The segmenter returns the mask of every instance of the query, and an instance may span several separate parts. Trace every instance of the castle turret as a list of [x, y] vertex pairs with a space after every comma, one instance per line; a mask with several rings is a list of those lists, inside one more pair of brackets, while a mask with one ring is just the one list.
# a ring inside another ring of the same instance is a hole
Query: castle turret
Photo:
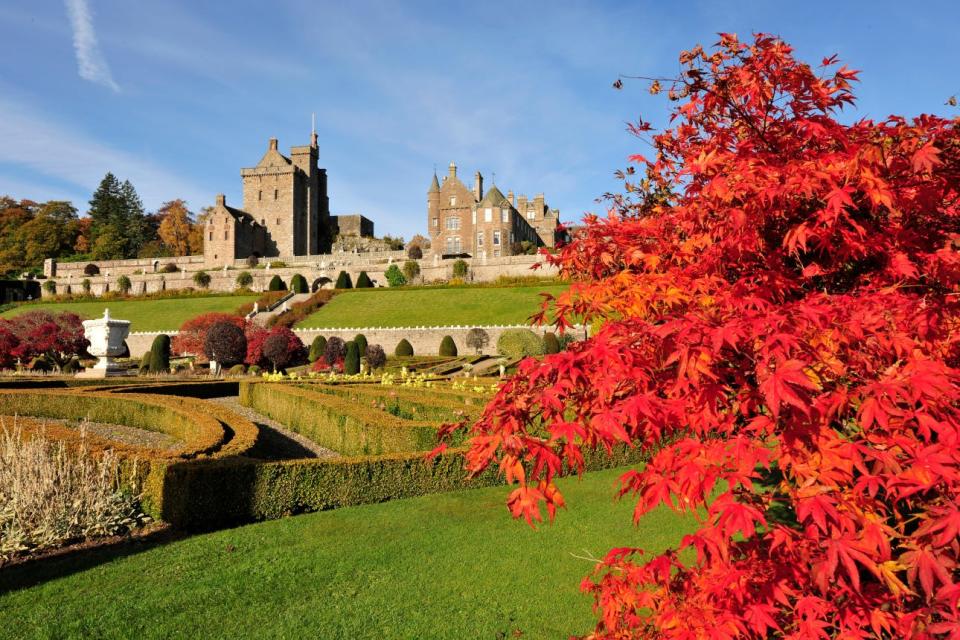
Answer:
[[474, 187], [473, 191], [475, 199], [478, 201], [482, 200], [483, 196], [483, 178], [480, 172], [478, 170], [475, 175], [475, 180]]
[[427, 218], [428, 216], [427, 225], [428, 233], [432, 235], [439, 231], [440, 186], [436, 172], [434, 173], [431, 184], [428, 190], [427, 199]]

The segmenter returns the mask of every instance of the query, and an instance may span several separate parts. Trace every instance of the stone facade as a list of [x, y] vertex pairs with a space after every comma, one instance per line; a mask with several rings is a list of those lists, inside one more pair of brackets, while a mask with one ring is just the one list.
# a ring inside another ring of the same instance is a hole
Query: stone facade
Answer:
[[278, 151], [278, 140], [271, 137], [267, 150], [256, 166], [242, 169], [243, 205], [241, 209], [228, 206], [223, 195], [219, 195], [207, 221], [204, 236], [204, 263], [207, 268], [219, 267], [250, 256], [265, 257], [309, 256], [329, 252], [332, 239], [345, 228], [359, 236], [373, 236], [373, 222], [359, 215], [330, 216], [326, 170], [318, 167], [317, 135], [313, 134], [309, 145], [291, 147], [289, 158]]
[[441, 183], [435, 173], [427, 195], [427, 222], [433, 253], [441, 255], [467, 254], [475, 258], [494, 258], [513, 255], [515, 243], [528, 242], [537, 247], [555, 247], [560, 212], [547, 206], [541, 193], [531, 200], [522, 195], [516, 200], [511, 190], [506, 197], [495, 185], [484, 194], [483, 177], [479, 171], [475, 173], [473, 188], [468, 188], [457, 176], [457, 166], [451, 162], [448, 174]]
[[359, 214], [340, 215], [331, 216], [331, 227], [335, 234], [344, 237], [355, 237], [372, 238], [374, 235], [374, 222]]

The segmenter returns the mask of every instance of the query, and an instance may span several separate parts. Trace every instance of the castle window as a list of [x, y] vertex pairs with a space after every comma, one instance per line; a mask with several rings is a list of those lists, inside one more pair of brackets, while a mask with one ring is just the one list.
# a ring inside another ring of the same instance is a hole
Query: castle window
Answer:
[[278, 198], [278, 190], [275, 189], [274, 192], [274, 199], [277, 200]]
[[501, 218], [502, 222], [507, 223], [509, 220], [509, 209], [505, 208], [501, 210]]
[[434, 228], [439, 228], [439, 217], [434, 217], [433, 220], [433, 224]]
[[477, 221], [477, 212], [475, 208], [472, 211], [472, 224], [476, 225]]
[[452, 196], [450, 199], [450, 206], [455, 206], [456, 204], [456, 196]]
[[501, 253], [499, 249], [495, 249], [494, 252], [494, 257], [500, 257]]
[[229, 238], [229, 230], [227, 229], [225, 229], [224, 234], [224, 240], [228, 240]]
[[494, 231], [493, 234], [493, 243], [496, 247], [497, 246], [501, 244], [501, 232], [499, 231]]
[[276, 225], [280, 225], [281, 223], [281, 221], [278, 217], [276, 220]]
[[258, 191], [258, 201], [261, 200], [262, 200], [262, 190]]
[[488, 223], [493, 221], [492, 220], [492, 208], [486, 208], [484, 212], [484, 221]]
[[211, 241], [212, 243], [213, 237], [213, 233], [211, 230], [209, 233], [209, 241]]
[[460, 218], [455, 216], [451, 216], [446, 219], [446, 229], [450, 231], [455, 231], [460, 229]]
[[481, 248], [484, 244], [484, 234], [482, 231], [477, 233], [477, 246]]
[[532, 209], [527, 211], [527, 218], [530, 220], [534, 220], [536, 216], [535, 210]]

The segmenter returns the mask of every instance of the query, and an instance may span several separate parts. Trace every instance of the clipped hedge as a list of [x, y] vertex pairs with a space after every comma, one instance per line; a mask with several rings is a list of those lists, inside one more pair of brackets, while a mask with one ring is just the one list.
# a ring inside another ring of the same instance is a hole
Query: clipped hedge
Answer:
[[[423, 453], [403, 453], [358, 457], [261, 462], [241, 458], [203, 462], [185, 462], [170, 466], [166, 471], [162, 519], [186, 529], [210, 529], [258, 520], [278, 518], [294, 514], [419, 496], [457, 490], [502, 484], [502, 479], [494, 467], [474, 478], [465, 471], [464, 451], [452, 449], [430, 461], [426, 460]], [[586, 468], [592, 471], [640, 462], [643, 458], [636, 449], [617, 447], [611, 455], [603, 451], [584, 451]]]
[[365, 357], [368, 345], [367, 338], [362, 334], [358, 334], [353, 338], [353, 342], [357, 345], [358, 351], [361, 357]]
[[558, 353], [562, 350], [558, 339], [555, 333], [551, 332], [548, 332], [543, 335], [543, 341], [544, 353], [548, 355]]
[[358, 276], [355, 288], [373, 288], [373, 284], [366, 271], [361, 271]]
[[274, 275], [269, 282], [268, 286], [268, 290], [273, 292], [280, 291], [286, 291], [287, 287], [279, 275]]
[[360, 354], [357, 343], [353, 341], [347, 343], [346, 355], [344, 359], [344, 373], [348, 375], [354, 375], [360, 372]]
[[442, 339], [439, 348], [439, 355], [446, 357], [455, 357], [459, 354], [455, 343], [452, 337], [446, 334]]
[[404, 338], [400, 340], [395, 349], [395, 355], [398, 357], [409, 357], [414, 355], [414, 351], [412, 346], [408, 340]]
[[298, 294], [309, 293], [309, 286], [304, 276], [300, 274], [296, 274], [291, 278], [290, 285], [290, 290]]
[[310, 346], [308, 360], [312, 363], [320, 359], [325, 354], [327, 340], [324, 336], [320, 335], [315, 337]]
[[335, 285], [335, 289], [349, 289], [353, 288], [352, 280], [349, 274], [345, 271], [341, 270], [338, 275]]
[[346, 455], [368, 455], [429, 450], [436, 446], [439, 422], [407, 420], [378, 409], [371, 403], [362, 404], [347, 398], [318, 392], [287, 384], [256, 381], [240, 381], [240, 403], [274, 419], [320, 445]]
[[187, 400], [175, 398], [144, 395], [118, 395], [100, 391], [39, 391], [0, 391], [0, 403], [5, 413], [72, 420], [87, 420], [111, 424], [119, 424], [168, 434], [182, 443], [177, 449], [163, 452], [146, 452], [153, 456], [188, 458], [216, 453], [228, 440], [221, 422], [198, 407], [185, 407]]
[[497, 352], [510, 358], [520, 358], [528, 356], [536, 356], [544, 354], [544, 342], [538, 335], [531, 330], [527, 329], [507, 329], [502, 332], [497, 342]]

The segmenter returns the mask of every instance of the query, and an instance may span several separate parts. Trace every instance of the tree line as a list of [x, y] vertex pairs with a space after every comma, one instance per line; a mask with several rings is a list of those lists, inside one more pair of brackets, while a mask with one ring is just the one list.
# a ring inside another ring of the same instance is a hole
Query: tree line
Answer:
[[182, 199], [174, 199], [165, 203], [153, 213], [146, 213], [143, 204], [130, 180], [121, 181], [111, 173], [107, 173], [91, 197], [87, 216], [81, 217], [76, 207], [69, 201], [36, 202], [31, 200], [15, 200], [8, 196], [0, 196], [0, 274], [16, 274], [23, 271], [39, 271], [45, 258], [54, 258], [66, 261], [79, 260], [101, 260], [177, 256], [201, 253], [203, 249], [202, 225], [207, 209], [196, 216]]

